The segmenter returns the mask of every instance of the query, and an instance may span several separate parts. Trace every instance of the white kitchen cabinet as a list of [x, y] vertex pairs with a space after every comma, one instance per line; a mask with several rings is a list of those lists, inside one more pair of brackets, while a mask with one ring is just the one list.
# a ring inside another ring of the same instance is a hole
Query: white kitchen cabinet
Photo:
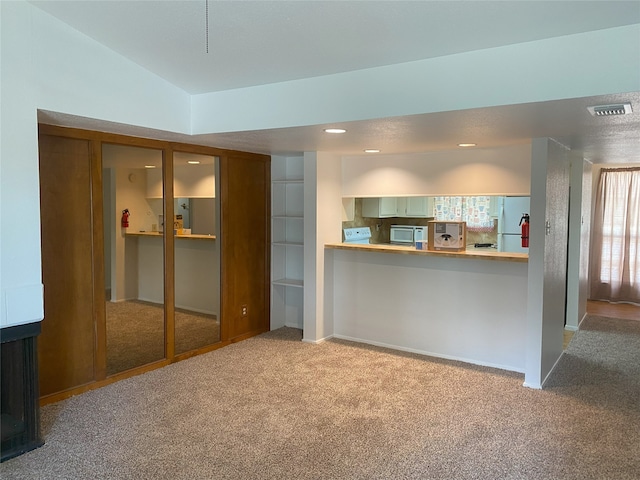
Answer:
[[367, 198], [363, 198], [362, 213], [362, 217], [379, 218], [399, 217], [416, 218], [428, 218], [433, 217], [433, 197], [419, 196], [421, 197], [389, 197]]
[[[402, 199], [398, 199], [399, 213], [398, 217], [425, 218], [433, 217], [433, 197], [403, 197]], [[404, 209], [400, 208], [404, 206]]]
[[271, 304], [271, 329], [287, 326], [302, 329], [303, 325], [304, 231], [304, 198], [303, 157], [290, 157], [272, 156], [272, 211]]
[[362, 205], [362, 217], [379, 218], [398, 217], [397, 197], [378, 197], [376, 198], [364, 198]]

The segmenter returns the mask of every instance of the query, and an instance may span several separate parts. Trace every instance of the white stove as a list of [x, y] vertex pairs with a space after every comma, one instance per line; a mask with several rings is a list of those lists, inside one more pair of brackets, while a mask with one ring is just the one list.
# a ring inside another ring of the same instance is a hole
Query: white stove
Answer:
[[344, 235], [344, 243], [353, 244], [369, 244], [370, 242], [371, 232], [370, 227], [357, 227], [353, 228], [347, 228], [343, 229]]

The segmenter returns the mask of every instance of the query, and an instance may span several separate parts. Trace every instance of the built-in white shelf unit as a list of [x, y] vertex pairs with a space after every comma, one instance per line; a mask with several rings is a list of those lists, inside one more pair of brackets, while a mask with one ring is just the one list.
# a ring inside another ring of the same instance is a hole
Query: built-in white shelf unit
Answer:
[[303, 329], [303, 315], [304, 237], [304, 199], [303, 156], [296, 157], [272, 156], [272, 183], [271, 286], [271, 330], [286, 326]]

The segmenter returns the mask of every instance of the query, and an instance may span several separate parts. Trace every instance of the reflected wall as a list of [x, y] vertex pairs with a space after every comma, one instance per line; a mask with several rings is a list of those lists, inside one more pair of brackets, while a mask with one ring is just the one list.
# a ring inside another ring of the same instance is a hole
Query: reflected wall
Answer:
[[220, 261], [218, 215], [219, 210], [216, 197], [217, 161], [216, 157], [175, 151], [173, 156], [174, 188], [174, 211], [176, 216], [173, 221], [175, 241], [175, 353], [180, 354], [220, 342]]

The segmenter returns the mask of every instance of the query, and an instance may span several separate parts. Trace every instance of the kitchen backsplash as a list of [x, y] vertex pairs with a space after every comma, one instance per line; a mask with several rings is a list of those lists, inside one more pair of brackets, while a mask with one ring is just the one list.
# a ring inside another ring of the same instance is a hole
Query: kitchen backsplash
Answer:
[[[373, 244], [386, 243], [390, 243], [390, 225], [403, 225], [426, 226], [431, 219], [425, 218], [401, 218], [397, 217], [389, 218], [370, 218], [362, 216], [362, 198], [355, 198], [355, 204], [354, 221], [342, 221], [342, 228], [350, 228], [366, 226], [370, 227], [372, 236], [369, 242]], [[497, 220], [493, 220], [495, 228], [490, 232], [481, 232], [467, 231], [467, 244], [472, 245], [476, 243], [497, 243]]]

